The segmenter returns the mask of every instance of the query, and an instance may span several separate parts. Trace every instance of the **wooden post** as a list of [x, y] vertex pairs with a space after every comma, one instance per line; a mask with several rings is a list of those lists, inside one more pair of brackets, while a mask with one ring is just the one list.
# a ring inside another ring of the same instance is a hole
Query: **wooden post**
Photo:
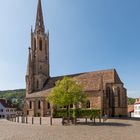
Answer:
[[23, 123], [25, 123], [25, 117], [23, 115]]
[[78, 118], [74, 117], [74, 122], [75, 126], [77, 123], [77, 119]]
[[94, 124], [96, 121], [94, 116], [94, 118]]
[[50, 124], [52, 127], [52, 115], [50, 118]]
[[87, 123], [87, 116], [85, 119], [86, 125]]
[[26, 115], [26, 125], [28, 122], [28, 117]]
[[40, 126], [42, 124], [42, 120], [40, 116]]
[[17, 122], [19, 123], [19, 115], [17, 118]]
[[23, 115], [21, 118], [21, 123], [23, 123]]
[[34, 124], [34, 117], [32, 117], [32, 124]]
[[101, 124], [101, 117], [99, 115], [99, 121]]

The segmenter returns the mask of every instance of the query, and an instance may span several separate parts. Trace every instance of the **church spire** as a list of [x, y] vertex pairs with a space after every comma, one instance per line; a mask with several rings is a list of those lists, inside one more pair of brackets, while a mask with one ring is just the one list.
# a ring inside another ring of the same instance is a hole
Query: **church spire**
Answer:
[[44, 32], [45, 31], [44, 24], [43, 16], [42, 7], [41, 0], [38, 0], [37, 12], [36, 19], [35, 31], [38, 32], [39, 31], [40, 32]]

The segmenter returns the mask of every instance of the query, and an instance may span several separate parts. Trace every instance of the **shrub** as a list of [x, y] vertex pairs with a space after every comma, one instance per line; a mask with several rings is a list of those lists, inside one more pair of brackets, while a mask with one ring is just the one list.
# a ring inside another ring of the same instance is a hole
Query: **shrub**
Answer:
[[42, 115], [38, 112], [36, 112], [35, 115], [35, 117], [40, 117]]
[[[94, 117], [99, 117], [101, 113], [100, 110], [94, 109], [70, 109], [70, 117], [75, 117], [80, 118], [89, 117], [87, 118]], [[54, 111], [53, 116], [54, 118], [58, 118], [67, 117], [67, 113], [66, 109], [61, 109]]]

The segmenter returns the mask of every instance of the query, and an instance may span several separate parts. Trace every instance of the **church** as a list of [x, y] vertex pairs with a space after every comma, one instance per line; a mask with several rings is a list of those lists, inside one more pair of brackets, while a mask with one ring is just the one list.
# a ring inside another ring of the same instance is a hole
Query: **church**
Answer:
[[[51, 106], [46, 100], [52, 89], [54, 87], [57, 80], [61, 80], [64, 76], [52, 77], [50, 75], [49, 52], [49, 35], [48, 31], [46, 34], [44, 24], [41, 0], [38, 0], [36, 19], [35, 29], [31, 31], [31, 46], [29, 49], [28, 63], [27, 67], [26, 80], [26, 97], [24, 107], [24, 114], [30, 116], [36, 116], [36, 114], [40, 114], [40, 116], [48, 116], [51, 109]], [[114, 69], [110, 69], [108, 70], [104, 70], [91, 72], [81, 73], [70, 75], [65, 75], [65, 76], [73, 78], [77, 80], [83, 87], [84, 91], [87, 96], [88, 99], [87, 108], [101, 109], [102, 115], [106, 114], [109, 116], [126, 116], [127, 114], [127, 91], [123, 83], [119, 77], [116, 70]]]

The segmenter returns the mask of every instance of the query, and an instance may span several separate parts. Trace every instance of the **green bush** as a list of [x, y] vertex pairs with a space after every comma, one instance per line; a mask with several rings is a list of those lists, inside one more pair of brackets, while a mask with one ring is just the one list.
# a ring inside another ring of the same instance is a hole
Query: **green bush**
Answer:
[[[80, 118], [89, 117], [87, 118], [94, 117], [99, 117], [101, 112], [99, 111], [101, 110], [93, 109], [70, 109], [70, 117], [75, 117]], [[67, 117], [67, 113], [66, 109], [61, 109], [54, 111], [53, 116], [54, 118], [58, 118]]]
[[38, 112], [36, 112], [34, 116], [36, 117], [40, 117], [42, 115]]

